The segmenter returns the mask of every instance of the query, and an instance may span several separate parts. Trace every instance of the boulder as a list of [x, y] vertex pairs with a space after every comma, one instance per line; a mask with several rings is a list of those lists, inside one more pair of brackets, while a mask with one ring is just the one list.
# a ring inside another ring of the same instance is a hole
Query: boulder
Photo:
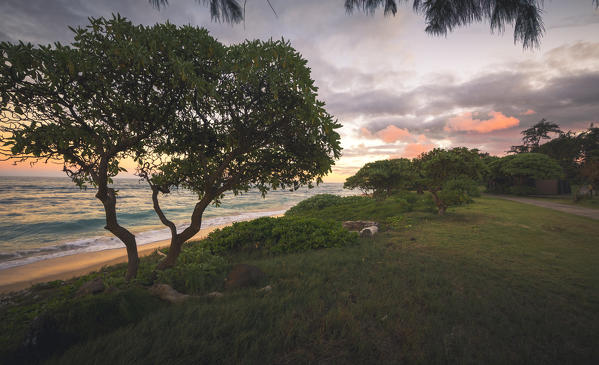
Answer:
[[342, 223], [343, 228], [344, 228], [350, 231], [360, 231], [367, 227], [376, 226], [378, 226], [378, 223], [373, 221], [346, 221]]
[[267, 275], [257, 267], [251, 265], [243, 264], [236, 264], [232, 269], [225, 280], [225, 289], [232, 289], [256, 285]]
[[363, 237], [374, 236], [378, 231], [378, 227], [373, 225], [365, 228], [360, 231], [360, 236]]
[[191, 296], [184, 294], [177, 291], [167, 284], [154, 284], [148, 289], [151, 294], [157, 296], [161, 299], [168, 301], [172, 303], [179, 303], [184, 301]]
[[85, 283], [80, 287], [76, 293], [76, 296], [83, 296], [91, 294], [96, 294], [104, 291], [105, 290], [105, 286], [101, 278], [97, 278], [93, 280]]

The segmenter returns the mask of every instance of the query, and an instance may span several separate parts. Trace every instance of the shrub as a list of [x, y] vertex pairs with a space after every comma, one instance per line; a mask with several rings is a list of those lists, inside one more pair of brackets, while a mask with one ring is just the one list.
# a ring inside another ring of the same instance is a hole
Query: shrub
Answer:
[[285, 214], [288, 215], [294, 215], [306, 211], [323, 209], [323, 208], [342, 204], [343, 198], [339, 196], [331, 194], [319, 194], [311, 197], [302, 201], [293, 207], [288, 210]]
[[451, 179], [444, 184], [443, 189], [440, 193], [440, 195], [445, 202], [450, 205], [461, 205], [470, 203], [473, 201], [472, 197], [479, 197], [481, 194], [477, 183], [473, 179], [463, 177], [461, 178]]
[[213, 254], [220, 254], [234, 252], [244, 252], [260, 251], [273, 254], [305, 251], [311, 249], [334, 247], [340, 247], [357, 242], [357, 234], [346, 231], [338, 222], [315, 219], [316, 218], [284, 217], [278, 218], [264, 217], [250, 221], [236, 223], [231, 226], [212, 232], [203, 243]]
[[170, 269], [158, 271], [158, 282], [169, 284], [178, 291], [191, 294], [201, 293], [217, 289], [223, 281], [228, 268], [226, 261], [221, 257], [212, 253], [207, 247], [198, 242], [196, 243], [191, 243], [184, 247], [178, 258], [177, 265]]

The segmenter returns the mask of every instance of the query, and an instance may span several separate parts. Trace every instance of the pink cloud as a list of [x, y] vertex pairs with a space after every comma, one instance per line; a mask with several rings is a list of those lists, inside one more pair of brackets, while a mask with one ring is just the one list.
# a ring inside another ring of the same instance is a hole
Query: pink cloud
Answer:
[[377, 132], [376, 135], [385, 142], [390, 143], [395, 142], [399, 140], [404, 140], [410, 137], [411, 135], [408, 130], [397, 127], [393, 125], [390, 125], [385, 128]]
[[535, 113], [537, 112], [532, 109], [528, 109], [527, 111], [522, 114], [523, 115], [532, 115], [537, 114]]
[[412, 138], [412, 136], [408, 130], [406, 129], [399, 128], [393, 125], [388, 125], [387, 127], [374, 133], [364, 127], [360, 128], [360, 135], [367, 138], [378, 138], [382, 140], [387, 143], [391, 143], [395, 142], [399, 140], [404, 141], [408, 140]]
[[452, 118], [450, 118], [447, 124], [444, 128], [445, 131], [463, 131], [483, 133], [488, 133], [493, 131], [505, 129], [519, 125], [519, 119], [512, 117], [508, 117], [500, 112], [493, 111], [488, 113], [489, 118], [491, 119], [483, 120], [473, 118], [473, 113], [467, 112]]
[[403, 152], [401, 154], [391, 155], [389, 157], [390, 159], [399, 158], [414, 158], [425, 152], [432, 150], [436, 146], [424, 135], [422, 134], [413, 140], [413, 143], [409, 143], [405, 145]]

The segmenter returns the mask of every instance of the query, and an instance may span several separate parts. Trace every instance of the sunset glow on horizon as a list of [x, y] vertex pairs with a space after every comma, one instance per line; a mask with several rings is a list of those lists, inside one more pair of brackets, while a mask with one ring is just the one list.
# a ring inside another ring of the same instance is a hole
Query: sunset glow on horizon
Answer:
[[[21, 41], [44, 45], [58, 41], [64, 44], [72, 43], [72, 34], [67, 27], [87, 24], [87, 17], [107, 17], [117, 12], [136, 23], [147, 24], [169, 21], [175, 24], [188, 24], [207, 28], [212, 36], [225, 44], [238, 43], [246, 39], [287, 39], [307, 60], [321, 100], [327, 103], [325, 107], [343, 126], [340, 130], [343, 152], [330, 174], [324, 178], [325, 182], [342, 182], [369, 161], [393, 158], [413, 158], [434, 148], [467, 147], [502, 156], [512, 146], [520, 143], [520, 132], [543, 118], [558, 123], [563, 131], [580, 131], [599, 121], [599, 42], [595, 39], [599, 31], [599, 12], [586, 0], [546, 3], [543, 17], [546, 29], [539, 49], [523, 50], [520, 44], [514, 45], [510, 27], [502, 35], [490, 34], [487, 24], [476, 24], [455, 30], [446, 37], [431, 37], [425, 33], [422, 17], [413, 13], [409, 6], [400, 6], [396, 17], [384, 17], [380, 11], [373, 16], [361, 14], [347, 15], [343, 8], [343, 1], [273, 2], [278, 18], [266, 3], [256, 2], [248, 4], [245, 24], [234, 25], [211, 22], [208, 9], [192, 1], [178, 2], [158, 11], [145, 3], [131, 4], [112, 0], [99, 3], [55, 4], [50, 11], [36, 1], [24, 2], [10, 0], [0, 4], [0, 40], [14, 42]], [[39, 163], [33, 166], [26, 162], [1, 161], [0, 175], [65, 176], [59, 163]], [[135, 163], [124, 160], [123, 165], [129, 172], [122, 177], [134, 177]]]

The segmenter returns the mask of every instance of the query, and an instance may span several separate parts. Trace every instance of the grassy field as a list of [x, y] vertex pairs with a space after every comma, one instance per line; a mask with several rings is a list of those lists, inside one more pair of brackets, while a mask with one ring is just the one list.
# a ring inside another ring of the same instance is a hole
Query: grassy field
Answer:
[[[348, 218], [375, 218], [383, 223], [382, 232], [373, 239], [364, 237], [351, 247], [322, 249], [283, 255], [235, 254], [224, 257], [228, 264], [242, 262], [258, 266], [267, 273], [272, 290], [264, 293], [251, 288], [227, 292], [223, 298], [194, 298], [183, 304], [169, 305], [147, 295], [143, 280], [130, 284], [117, 282], [123, 268], [112, 268], [100, 274], [116, 283], [113, 290], [93, 297], [70, 299], [79, 282], [41, 286], [29, 294], [4, 301], [0, 310], [3, 356], [8, 361], [47, 361], [51, 363], [104, 363], [119, 364], [142, 363], [395, 363], [584, 364], [599, 363], [599, 226], [596, 221], [536, 207], [485, 197], [470, 205], [450, 210], [446, 216], [440, 217], [422, 208], [407, 212], [401, 198], [383, 203], [356, 201], [349, 205], [315, 210], [313, 216], [342, 220]], [[71, 336], [56, 336], [44, 347], [36, 347], [37, 355], [14, 350], [26, 334], [33, 318], [49, 310], [56, 321], [72, 324]], [[144, 267], [150, 267], [158, 258], [150, 257]], [[223, 277], [214, 275], [216, 289]]]

